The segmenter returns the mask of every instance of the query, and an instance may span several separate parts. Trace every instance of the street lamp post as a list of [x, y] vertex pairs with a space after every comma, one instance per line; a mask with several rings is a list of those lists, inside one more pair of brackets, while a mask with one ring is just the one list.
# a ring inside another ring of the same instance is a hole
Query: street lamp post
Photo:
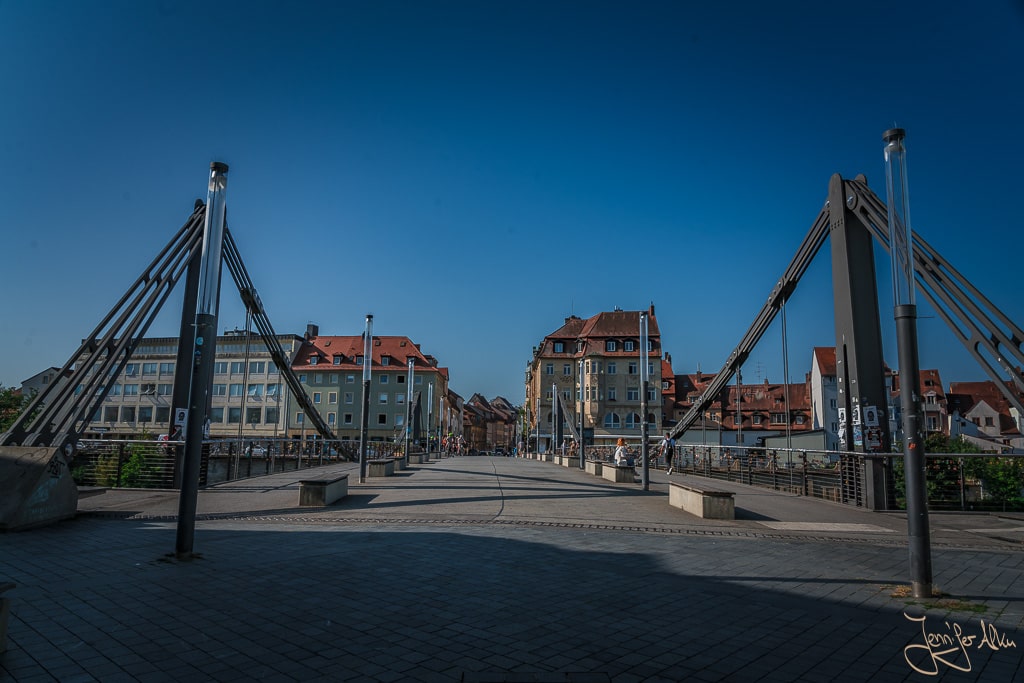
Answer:
[[649, 455], [647, 409], [647, 396], [649, 379], [647, 342], [648, 338], [648, 313], [641, 311], [640, 316], [639, 332], [640, 336], [640, 352], [641, 366], [640, 370], [641, 388], [641, 447], [642, 469], [642, 486], [645, 491], [649, 490]]
[[360, 435], [359, 468], [359, 483], [365, 483], [367, 467], [368, 433], [371, 371], [372, 361], [372, 328], [373, 314], [367, 314], [364, 337], [363, 374], [362, 409]]
[[913, 258], [913, 245], [907, 191], [905, 133], [904, 129], [894, 128], [883, 133], [887, 186], [889, 231], [900, 380], [900, 394], [903, 411], [903, 442], [912, 594], [917, 598], [932, 597], [932, 570], [925, 470], [924, 440], [919, 392], [919, 365]]
[[579, 361], [579, 436], [580, 441], [578, 454], [579, 456], [579, 466], [581, 470], [585, 469], [585, 449], [584, 426], [584, 415], [586, 395], [584, 381], [584, 360], [582, 357]]
[[411, 355], [407, 357], [407, 389], [406, 406], [405, 445], [404, 452], [407, 464], [409, 462], [409, 458], [411, 447], [412, 425], [412, 412], [413, 392], [414, 370], [415, 358]]

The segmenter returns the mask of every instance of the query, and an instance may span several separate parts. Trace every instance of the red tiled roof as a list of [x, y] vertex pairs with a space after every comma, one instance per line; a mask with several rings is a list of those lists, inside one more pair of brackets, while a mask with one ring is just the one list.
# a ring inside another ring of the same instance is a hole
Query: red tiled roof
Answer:
[[[352, 336], [318, 336], [310, 338], [298, 351], [292, 363], [293, 368], [298, 369], [317, 368], [315, 369], [343, 368], [348, 369], [357, 368], [361, 371], [362, 365], [356, 365], [356, 357], [364, 354], [364, 342], [362, 334]], [[373, 367], [384, 367], [382, 361], [385, 356], [389, 358], [389, 367], [397, 369], [406, 368], [409, 355], [414, 358], [414, 367], [418, 369], [431, 368], [446, 374], [447, 368], [434, 368], [427, 358], [407, 336], [374, 336], [371, 351]], [[311, 365], [309, 361], [314, 355], [318, 357], [317, 365]], [[336, 365], [333, 360], [337, 356], [341, 356], [340, 363]]]
[[836, 351], [834, 347], [814, 347], [813, 354], [814, 362], [818, 365], [822, 376], [836, 376], [837, 370]]

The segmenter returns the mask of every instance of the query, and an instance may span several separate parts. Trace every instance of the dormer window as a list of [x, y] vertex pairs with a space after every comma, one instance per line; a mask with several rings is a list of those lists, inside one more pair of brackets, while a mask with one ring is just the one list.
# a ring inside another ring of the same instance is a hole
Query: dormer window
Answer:
[[381, 364], [384, 366], [388, 366], [390, 363], [390, 357], [385, 355], [386, 356], [382, 356], [381, 360]]
[[338, 366], [336, 365], [341, 365], [343, 357], [340, 355], [334, 355], [333, 358], [333, 365]]
[[554, 345], [554, 352], [557, 353], [563, 353], [564, 351], [564, 343], [562, 342], [555, 342]]
[[356, 364], [360, 366], [362, 366], [364, 362], [364, 356], [360, 355], [356, 357]]
[[614, 340], [606, 340], [606, 351], [612, 352], [616, 351], [617, 347], [617, 342]]
[[628, 340], [624, 342], [624, 351], [629, 352], [634, 351], [634, 343], [632, 340]]
[[319, 357], [316, 355], [314, 355], [310, 357], [309, 362], [310, 365], [317, 365], [318, 363]]

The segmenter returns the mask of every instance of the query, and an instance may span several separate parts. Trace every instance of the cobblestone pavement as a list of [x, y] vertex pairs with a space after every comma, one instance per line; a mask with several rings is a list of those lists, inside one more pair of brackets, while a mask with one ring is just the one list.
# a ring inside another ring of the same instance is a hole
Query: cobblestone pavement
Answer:
[[[349, 463], [213, 486], [200, 494], [194, 560], [174, 560], [176, 493], [146, 491], [82, 492], [79, 518], [40, 529], [0, 536], [0, 582], [13, 581], [7, 652], [0, 657], [0, 679], [15, 681], [616, 681], [1024, 681], [1024, 520], [986, 515], [932, 515], [934, 582], [947, 596], [926, 606], [896, 595], [909, 578], [905, 518], [736, 485], [736, 521], [701, 520], [668, 506], [665, 473], [654, 473], [650, 492], [635, 484], [616, 484], [549, 463], [509, 458], [465, 457], [412, 466], [394, 476], [358, 484]], [[351, 476], [349, 497], [327, 508], [298, 508], [298, 480], [346, 470]]]

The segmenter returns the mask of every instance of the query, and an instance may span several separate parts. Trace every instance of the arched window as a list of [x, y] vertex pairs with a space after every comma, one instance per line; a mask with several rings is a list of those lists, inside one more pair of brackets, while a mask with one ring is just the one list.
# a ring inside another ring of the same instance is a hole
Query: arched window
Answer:
[[641, 423], [641, 419], [639, 415], [635, 413], [630, 413], [632, 414], [627, 415], [625, 425], [627, 429], [635, 429], [639, 428]]
[[621, 423], [618, 415], [614, 413], [608, 413], [604, 420], [604, 427], [607, 429], [615, 429], [619, 428]]

